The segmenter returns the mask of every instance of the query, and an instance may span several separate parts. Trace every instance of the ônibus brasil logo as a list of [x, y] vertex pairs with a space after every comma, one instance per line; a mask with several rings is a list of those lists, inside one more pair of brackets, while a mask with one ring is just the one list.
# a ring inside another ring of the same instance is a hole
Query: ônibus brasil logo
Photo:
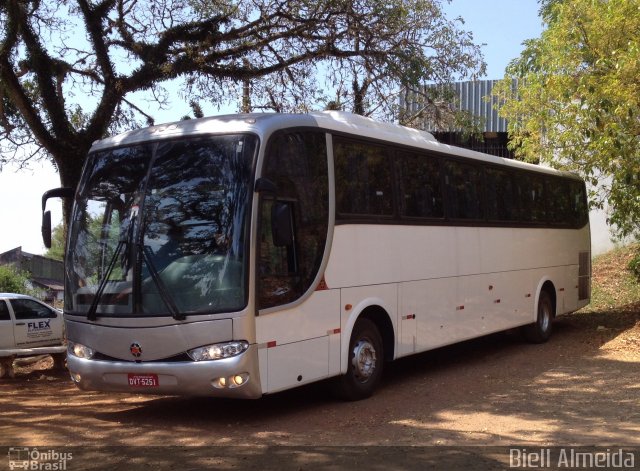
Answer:
[[12, 471], [13, 469], [63, 471], [67, 469], [67, 462], [73, 459], [72, 452], [61, 452], [51, 449], [42, 451], [37, 448], [19, 447], [10, 447], [8, 453], [9, 467]]

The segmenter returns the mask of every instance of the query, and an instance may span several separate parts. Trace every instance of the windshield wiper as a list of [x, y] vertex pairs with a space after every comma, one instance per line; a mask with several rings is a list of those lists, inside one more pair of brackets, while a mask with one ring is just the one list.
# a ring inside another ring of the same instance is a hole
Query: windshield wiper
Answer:
[[158, 289], [162, 301], [164, 302], [173, 318], [177, 320], [185, 320], [185, 315], [179, 311], [174, 301], [168, 291], [152, 261], [150, 250], [149, 246], [142, 246], [142, 251], [144, 259], [146, 262], [150, 272], [153, 281]]
[[100, 299], [109, 280], [111, 274], [122, 249], [127, 243], [126, 241], [120, 240], [109, 262], [109, 264], [105, 273], [101, 280], [91, 305], [87, 313], [87, 319], [93, 321], [97, 320], [97, 309]]

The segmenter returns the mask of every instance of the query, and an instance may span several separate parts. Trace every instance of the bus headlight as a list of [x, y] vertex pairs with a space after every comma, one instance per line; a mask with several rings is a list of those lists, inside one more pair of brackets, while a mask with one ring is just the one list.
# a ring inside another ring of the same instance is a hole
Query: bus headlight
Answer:
[[214, 360], [227, 358], [239, 355], [248, 349], [249, 344], [245, 341], [232, 341], [234, 342], [229, 342], [214, 344], [193, 349], [187, 352], [191, 359], [195, 361]]
[[68, 341], [68, 354], [79, 358], [86, 359], [90, 359], [94, 356], [95, 352], [92, 348], [85, 346], [81, 344]]

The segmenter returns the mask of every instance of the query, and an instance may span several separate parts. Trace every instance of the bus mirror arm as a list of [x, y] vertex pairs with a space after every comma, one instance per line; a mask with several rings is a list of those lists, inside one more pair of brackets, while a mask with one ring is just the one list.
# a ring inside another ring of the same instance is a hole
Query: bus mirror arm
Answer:
[[63, 187], [46, 191], [42, 197], [42, 223], [41, 230], [44, 244], [46, 248], [51, 248], [51, 211], [45, 211], [46, 205], [48, 199], [57, 197], [66, 198], [72, 198], [74, 195], [74, 188]]

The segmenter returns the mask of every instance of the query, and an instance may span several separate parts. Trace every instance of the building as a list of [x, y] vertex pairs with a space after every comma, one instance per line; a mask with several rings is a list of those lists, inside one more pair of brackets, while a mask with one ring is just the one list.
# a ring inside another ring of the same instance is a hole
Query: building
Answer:
[[[508, 149], [507, 120], [499, 116], [494, 99], [491, 94], [496, 80], [479, 80], [453, 83], [450, 87], [453, 100], [447, 106], [454, 111], [465, 111], [479, 119], [480, 128], [483, 138], [481, 139], [470, 136], [459, 129], [444, 130], [433, 122], [428, 120], [424, 122], [423, 129], [431, 133], [439, 142], [502, 157], [513, 158], [513, 152]], [[412, 103], [410, 97], [407, 102], [400, 105], [406, 108], [410, 113], [415, 112], [419, 107], [419, 103]]]
[[47, 301], [62, 301], [64, 294], [64, 266], [63, 262], [45, 257], [40, 255], [31, 254], [23, 251], [21, 247], [19, 247], [0, 254], [0, 265], [11, 265], [19, 270], [27, 273], [30, 281], [34, 289], [43, 293], [43, 298]]

